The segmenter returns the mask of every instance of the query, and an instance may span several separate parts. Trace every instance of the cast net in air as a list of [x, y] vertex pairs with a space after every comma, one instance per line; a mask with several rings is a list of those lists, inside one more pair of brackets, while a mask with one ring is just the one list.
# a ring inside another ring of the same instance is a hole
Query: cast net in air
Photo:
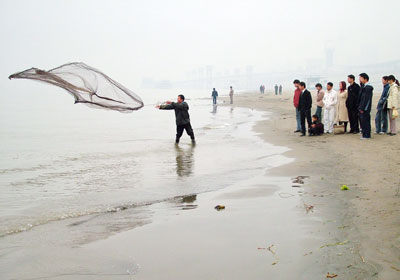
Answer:
[[129, 112], [140, 109], [144, 106], [143, 102], [140, 97], [119, 83], [113, 80], [104, 73], [83, 63], [68, 63], [47, 71], [35, 68], [31, 68], [21, 72], [10, 75], [8, 79], [28, 79], [37, 80], [57, 86], [66, 90], [75, 98], [75, 103], [82, 103], [91, 106], [123, 112]]

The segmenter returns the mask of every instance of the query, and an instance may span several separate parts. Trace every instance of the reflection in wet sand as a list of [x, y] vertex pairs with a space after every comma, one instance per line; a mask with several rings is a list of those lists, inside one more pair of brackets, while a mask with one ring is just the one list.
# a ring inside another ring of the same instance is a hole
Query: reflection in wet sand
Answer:
[[212, 113], [214, 114], [218, 113], [217, 112], [218, 105], [214, 104], [213, 106], [213, 110]]
[[194, 159], [193, 154], [194, 156], [194, 151], [195, 145], [193, 144], [191, 145], [190, 145], [188, 149], [184, 149], [182, 148], [178, 145], [175, 146], [176, 154], [176, 171], [178, 176], [181, 177], [186, 177], [191, 175], [193, 171]]

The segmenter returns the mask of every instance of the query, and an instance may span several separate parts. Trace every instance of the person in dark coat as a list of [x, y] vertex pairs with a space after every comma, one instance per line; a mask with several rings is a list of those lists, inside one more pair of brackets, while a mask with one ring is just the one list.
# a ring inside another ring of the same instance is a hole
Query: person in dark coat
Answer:
[[184, 130], [186, 130], [186, 133], [191, 137], [192, 143], [195, 143], [195, 138], [193, 130], [191, 126], [189, 112], [188, 113], [189, 108], [188, 104], [184, 101], [185, 97], [182, 95], [178, 95], [177, 102], [173, 102], [169, 101], [166, 102], [166, 105], [160, 105], [155, 107], [161, 110], [175, 110], [176, 123], [177, 129], [176, 140], [176, 144], [178, 144], [182, 135]]
[[311, 114], [312, 100], [311, 93], [306, 89], [306, 85], [304, 82], [300, 82], [299, 87], [301, 91], [299, 102], [299, 106], [301, 122], [301, 128], [302, 132], [300, 136], [305, 136], [306, 132], [305, 123], [305, 119], [307, 119], [308, 128], [310, 128], [312, 123], [311, 118]]
[[218, 103], [217, 102], [218, 92], [214, 89], [216, 88], [213, 88], [212, 95], [211, 94], [213, 101], [213, 103], [214, 105]]
[[359, 118], [358, 105], [359, 99], [360, 87], [356, 82], [355, 84], [355, 79], [354, 75], [350, 74], [352, 75], [348, 75], [348, 83], [350, 84], [347, 89], [348, 93], [348, 97], [346, 101], [346, 106], [348, 111], [348, 115], [350, 124], [350, 132], [348, 133], [352, 133], [356, 134], [359, 133]]
[[369, 76], [365, 73], [361, 73], [359, 76], [360, 83], [362, 84], [360, 94], [359, 100], [360, 100], [358, 108], [360, 116], [361, 125], [362, 131], [362, 136], [363, 137], [359, 138], [363, 140], [371, 138], [371, 130], [370, 115], [372, 104], [373, 91], [373, 87], [369, 83]]
[[382, 78], [383, 90], [381, 96], [379, 100], [376, 108], [377, 110], [375, 118], [375, 129], [376, 129], [375, 133], [378, 134], [386, 134], [388, 129], [388, 118], [387, 99], [390, 85], [389, 84], [388, 80], [388, 76], [383, 76]]
[[317, 116], [316, 114], [312, 116], [312, 124], [310, 128], [309, 126], [309, 135], [312, 136], [318, 136], [323, 134], [324, 132], [324, 126], [320, 121], [318, 115]]

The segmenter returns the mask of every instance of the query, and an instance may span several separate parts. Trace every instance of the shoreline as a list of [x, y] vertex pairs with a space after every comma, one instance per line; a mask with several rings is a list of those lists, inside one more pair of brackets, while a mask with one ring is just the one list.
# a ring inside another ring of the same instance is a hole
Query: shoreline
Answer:
[[[354, 246], [348, 256], [354, 263], [344, 263], [340, 269], [339, 276], [355, 268], [359, 269], [358, 273], [365, 273], [365, 277], [376, 279], [396, 279], [400, 277], [400, 238], [398, 234], [400, 230], [400, 219], [398, 215], [400, 208], [400, 201], [398, 172], [400, 151], [396, 146], [398, 142], [395, 137], [389, 137], [385, 135], [372, 135], [373, 138], [365, 143], [359, 139], [359, 135], [327, 135], [312, 137], [299, 137], [294, 131], [296, 121], [291, 92], [284, 92], [282, 96], [266, 95], [251, 93], [236, 96], [236, 106], [265, 110], [273, 113], [269, 120], [259, 122], [253, 130], [261, 134], [262, 138], [273, 144], [279, 144], [291, 148], [284, 155], [295, 158], [295, 162], [288, 164], [285, 169], [272, 169], [269, 174], [278, 175], [284, 173], [291, 176], [302, 174], [311, 176], [310, 180], [305, 183], [305, 190], [309, 203], [315, 205], [315, 210], [319, 212], [320, 216], [342, 225], [333, 230], [340, 236], [338, 242], [347, 240]], [[328, 257], [334, 262], [341, 263], [342, 256], [335, 256], [334, 250]], [[342, 184], [348, 185], [350, 191], [339, 190]], [[352, 279], [366, 279], [354, 274]], [[373, 104], [377, 102], [379, 95], [375, 94]], [[376, 115], [374, 109], [370, 116]]]
[[[92, 228], [91, 219], [104, 220], [100, 226], [109, 227], [106, 222], [112, 219], [118, 220], [118, 213], [109, 213], [105, 221], [103, 216], [85, 217], [75, 220], [65, 220], [35, 228], [28, 232], [20, 233], [29, 247], [12, 248], [13, 242], [8, 243], [10, 248], [2, 248], [5, 255], [16, 258], [0, 263], [0, 271], [11, 272], [21, 266], [20, 259], [26, 271], [19, 273], [19, 279], [32, 279], [36, 276], [54, 279], [115, 279], [185, 279], [189, 274], [191, 279], [258, 279], [267, 277], [271, 279], [325, 279], [328, 272], [339, 275], [337, 279], [397, 279], [398, 273], [395, 255], [387, 257], [392, 262], [385, 265], [385, 259], [376, 255], [371, 228], [377, 222], [384, 226], [387, 220], [376, 217], [367, 224], [362, 224], [366, 216], [360, 213], [361, 205], [356, 202], [371, 200], [370, 193], [365, 191], [365, 180], [359, 180], [359, 174], [349, 181], [348, 177], [348, 165], [338, 167], [338, 162], [349, 159], [334, 147], [344, 141], [347, 135], [310, 137], [301, 138], [293, 133], [294, 114], [289, 93], [277, 97], [251, 94], [236, 95], [233, 107], [251, 108], [268, 113], [268, 118], [257, 122], [252, 128], [262, 142], [290, 148], [283, 156], [296, 159], [291, 163], [269, 168], [258, 176], [244, 180], [226, 188], [196, 195], [127, 210], [133, 221], [126, 227], [104, 236], [100, 234], [96, 240], [86, 240], [81, 231], [85, 229], [95, 233], [98, 227]], [[379, 245], [386, 252], [394, 253], [389, 235], [384, 237]], [[302, 186], [293, 187], [292, 178], [299, 176], [310, 176]], [[363, 148], [353, 135], [350, 143], [355, 150]], [[68, 241], [56, 239], [66, 232], [72, 235]], [[226, 205], [226, 209], [218, 212], [213, 208], [218, 204]], [[340, 190], [340, 184], [347, 184], [351, 190], [344, 192]], [[46, 265], [52, 259], [59, 259], [51, 266]], [[10, 235], [9, 240], [22, 239]], [[35, 274], [39, 266], [42, 273]], [[387, 137], [391, 142], [396, 137]], [[323, 144], [325, 153], [320, 152]], [[306, 206], [314, 206], [310, 211]], [[118, 222], [110, 226], [118, 227]], [[367, 145], [373, 146], [370, 140]]]

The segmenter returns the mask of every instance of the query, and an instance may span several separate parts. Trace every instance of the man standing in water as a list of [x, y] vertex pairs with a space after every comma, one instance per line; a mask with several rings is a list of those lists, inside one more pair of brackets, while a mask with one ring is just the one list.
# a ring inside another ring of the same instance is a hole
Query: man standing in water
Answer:
[[278, 85], [276, 84], [274, 88], [275, 90], [275, 95], [278, 95]]
[[189, 108], [188, 104], [184, 101], [185, 97], [182, 95], [178, 95], [177, 102], [173, 102], [169, 101], [166, 102], [166, 105], [160, 105], [155, 107], [161, 110], [175, 110], [176, 121], [177, 129], [176, 140], [176, 144], [178, 144], [182, 135], [184, 130], [186, 130], [187, 134], [191, 137], [192, 143], [195, 144], [195, 138], [193, 130], [191, 126], [189, 113], [188, 112]]
[[218, 93], [215, 89], [214, 87], [212, 93], [213, 103], [214, 105], [218, 103], [217, 102]]
[[233, 86], [230, 86], [230, 90], [229, 94], [230, 98], [230, 104], [233, 104], [233, 97], [234, 91], [232, 87]]
[[282, 85], [280, 85], [279, 88], [279, 95], [282, 95]]

